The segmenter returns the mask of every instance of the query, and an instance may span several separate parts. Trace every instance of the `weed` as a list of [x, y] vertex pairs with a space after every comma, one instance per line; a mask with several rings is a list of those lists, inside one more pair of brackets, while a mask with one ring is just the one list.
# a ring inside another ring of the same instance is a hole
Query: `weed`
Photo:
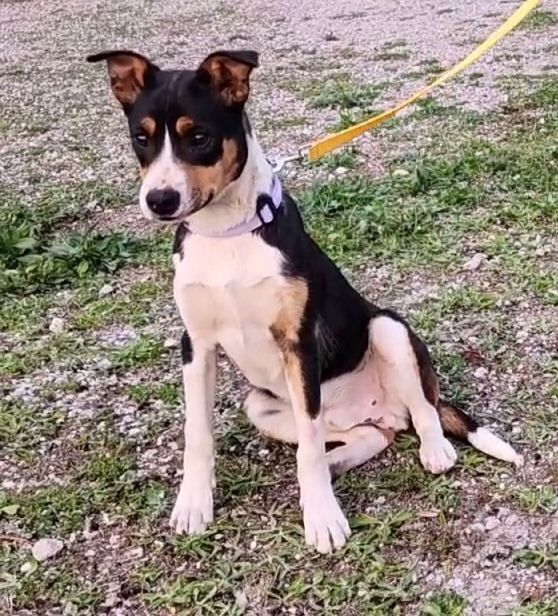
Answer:
[[420, 612], [421, 616], [460, 616], [465, 613], [466, 603], [465, 599], [456, 593], [444, 593], [433, 596], [430, 600], [427, 601]]

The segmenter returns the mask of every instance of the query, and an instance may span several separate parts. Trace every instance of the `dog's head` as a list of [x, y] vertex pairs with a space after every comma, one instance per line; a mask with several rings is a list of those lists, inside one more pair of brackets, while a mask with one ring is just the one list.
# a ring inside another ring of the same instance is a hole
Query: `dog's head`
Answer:
[[208, 56], [196, 70], [169, 71], [160, 69], [144, 56], [130, 51], [109, 51], [87, 57], [88, 62], [106, 61], [113, 93], [121, 104], [127, 117], [133, 147], [139, 161], [143, 180], [140, 192], [140, 204], [145, 217], [169, 221], [180, 220], [208, 205], [226, 186], [239, 177], [247, 158], [247, 125], [243, 109], [249, 93], [249, 75], [258, 62], [257, 52], [249, 51], [219, 51]]

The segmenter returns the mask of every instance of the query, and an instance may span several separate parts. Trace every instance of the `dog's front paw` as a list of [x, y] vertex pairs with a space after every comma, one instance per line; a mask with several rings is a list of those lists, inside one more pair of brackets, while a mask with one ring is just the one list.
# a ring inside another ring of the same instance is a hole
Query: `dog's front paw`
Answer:
[[198, 534], [203, 533], [206, 529], [208, 524], [213, 521], [213, 498], [212, 489], [210, 483], [203, 485], [195, 482], [189, 483], [183, 481], [175, 504], [170, 519], [170, 526], [175, 529], [176, 533]]
[[341, 548], [346, 542], [351, 533], [349, 525], [334, 495], [332, 494], [322, 499], [312, 498], [302, 498], [303, 515], [306, 544], [315, 547], [319, 553], [328, 553], [335, 549]]
[[431, 436], [427, 436], [421, 439], [421, 444], [419, 454], [421, 462], [424, 468], [432, 473], [437, 474], [443, 473], [453, 467], [457, 459], [457, 454], [452, 444], [441, 434]]

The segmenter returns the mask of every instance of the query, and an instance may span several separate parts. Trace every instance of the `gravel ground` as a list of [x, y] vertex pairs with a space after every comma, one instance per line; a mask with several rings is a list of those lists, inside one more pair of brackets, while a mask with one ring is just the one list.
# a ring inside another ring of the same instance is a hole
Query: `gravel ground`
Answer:
[[[124, 119], [109, 93], [104, 71], [83, 61], [90, 52], [119, 47], [141, 50], [163, 67], [191, 67], [215, 48], [250, 47], [261, 52], [261, 67], [254, 76], [250, 115], [270, 155], [282, 154], [332, 129], [340, 119], [333, 105], [318, 105], [315, 100], [332, 83], [379, 87], [374, 109], [385, 108], [427, 82], [436, 71], [452, 66], [510, 14], [519, 2], [501, 1], [381, 2], [337, 1], [318, 11], [310, 0], [216, 2], [115, 0], [4, 0], [0, 5], [0, 183], [4, 195], [14, 194], [31, 207], [45, 191], [63, 202], [65, 191], [92, 181], [119, 192], [118, 198], [92, 197], [83, 206], [91, 227], [151, 237], [135, 203], [136, 167], [126, 136]], [[155, 511], [154, 519], [121, 512], [129, 504], [104, 502], [96, 519], [51, 521], [65, 545], [57, 559], [80, 583], [59, 605], [18, 609], [10, 579], [0, 571], [0, 610], [22, 614], [109, 614], [117, 616], [180, 613], [318, 614], [322, 603], [296, 599], [295, 589], [278, 603], [268, 591], [276, 580], [233, 577], [235, 606], [224, 611], [182, 609], [164, 580], [222, 575], [228, 556], [206, 574], [222, 529], [201, 544], [169, 545], [165, 522], [180, 460], [180, 397], [177, 391], [179, 322], [169, 294], [169, 264], [159, 255], [157, 262], [126, 268], [107, 281], [51, 294], [47, 308], [38, 307], [26, 329], [11, 328], [0, 340], [31, 363], [53, 340], [55, 326], [60, 328], [55, 350], [40, 368], [9, 378], [4, 402], [36, 410], [37, 415], [15, 432], [0, 419], [0, 436], [15, 434], [22, 447], [0, 456], [1, 488], [16, 496], [55, 486], [72, 495], [83, 451], [106, 450], [105, 430], [113, 430], [116, 452], [122, 440], [133, 454], [136, 481], [148, 483], [146, 510]], [[383, 516], [404, 506], [416, 516], [390, 544], [388, 535], [373, 538], [381, 558], [408, 566], [414, 590], [405, 597], [400, 613], [487, 616], [517, 613], [550, 616], [557, 604], [514, 613], [525, 600], [556, 601], [558, 445], [550, 412], [541, 420], [536, 413], [549, 408], [547, 393], [556, 388], [556, 304], [541, 302], [533, 292], [521, 290], [509, 300], [514, 281], [508, 257], [519, 271], [529, 259], [556, 281], [556, 231], [518, 222], [510, 235], [511, 254], [484, 255], [473, 268], [465, 265], [489, 241], [498, 242], [499, 226], [463, 235], [451, 267], [395, 265], [389, 259], [351, 272], [358, 286], [385, 304], [394, 305], [435, 336], [440, 357], [466, 356], [466, 362], [449, 371], [453, 380], [473, 383], [472, 407], [490, 425], [528, 448], [540, 437], [540, 447], [521, 473], [460, 451], [463, 461], [457, 473], [431, 482], [423, 492], [393, 505], [392, 498], [405, 485], [396, 483], [373, 500], [361, 502], [358, 473], [339, 489], [353, 498], [351, 513]], [[236, 556], [266, 552], [265, 537], [247, 533], [259, 524], [274, 531], [287, 519], [294, 528], [299, 518], [277, 508], [277, 492], [295, 506], [292, 482], [274, 473], [284, 462], [283, 447], [256, 437], [236, 415], [245, 384], [225, 362], [219, 392], [220, 414], [217, 430], [224, 460], [222, 483], [237, 497], [218, 513], [234, 529], [236, 524], [250, 538], [224, 542]], [[502, 114], [515, 81], [555, 76], [558, 66], [558, 22], [550, 13], [537, 25], [520, 28], [459, 79], [434, 95], [443, 108], [479, 115], [495, 114], [490, 123], [477, 128], [478, 135], [497, 142], [507, 119]], [[358, 141], [357, 169], [379, 181], [405, 156], [444, 150], [458, 136], [449, 134], [439, 112], [412, 116], [392, 130], [382, 129]], [[50, 509], [44, 503], [31, 526], [2, 517], [4, 502], [0, 490], [0, 540], [20, 542], [23, 549], [7, 555], [25, 568], [27, 548], [45, 532]], [[341, 163], [287, 168], [285, 181], [301, 191], [312, 181], [343, 177], [347, 170]], [[422, 486], [404, 442], [370, 467], [380, 483], [397, 467]], [[129, 591], [128, 571], [143, 572], [142, 584], [151, 584], [152, 554], [163, 572], [163, 590]], [[87, 302], [100, 307], [103, 294], [116, 319], [97, 326]], [[320, 563], [295, 550], [293, 571], [301, 577]], [[167, 351], [153, 360], [143, 340], [167, 341]], [[347, 555], [329, 565], [340, 578], [355, 565]], [[541, 566], [521, 567], [518, 558], [536, 559], [537, 549], [547, 558]], [[248, 459], [248, 487], [238, 488], [230, 476], [243, 473]], [[457, 305], [447, 302], [472, 286], [477, 294]], [[344, 615], [373, 613], [353, 599]], [[91, 608], [85, 597], [95, 590], [103, 599]], [[462, 597], [467, 607], [455, 607], [453, 596]], [[252, 509], [237, 494], [253, 496]], [[497, 298], [487, 308], [481, 302], [492, 294]], [[558, 6], [546, 1], [544, 10], [558, 12]], [[20, 450], [31, 450], [38, 464]], [[355, 562], [373, 557], [365, 551]]]
[[[193, 67], [212, 48], [251, 47], [261, 52], [261, 66], [253, 83], [252, 112], [256, 127], [272, 125], [270, 130], [259, 130], [270, 155], [281, 154], [326, 132], [336, 114], [312, 109], [300, 94], [306, 84], [336, 75], [347, 75], [356, 83], [387, 83], [378, 105], [390, 104], [413, 91], [426, 77], [414, 81], [404, 76], [424, 68], [424, 63], [436, 59], [444, 69], [450, 67], [504, 20], [518, 4], [504, 0], [488, 5], [482, 0], [411, 3], [407, 2], [374, 3], [345, 0], [317, 12], [315, 2], [283, 0], [272, 3], [255, 1], [194, 3], [184, 0], [172, 2], [53, 0], [6, 2], [0, 8], [0, 56], [4, 78], [11, 86], [0, 91], [0, 102], [10, 129], [0, 148], [0, 169], [4, 181], [13, 178], [21, 188], [40, 181], [62, 182], [69, 178], [88, 180], [101, 176], [110, 180], [133, 179], [134, 161], [122, 133], [123, 121], [102, 78], [102, 71], [83, 63], [84, 57], [92, 51], [123, 47], [142, 51], [164, 67]], [[511, 74], [539, 74], [556, 69], [556, 51], [548, 53], [558, 34], [557, 25], [536, 32], [520, 31], [503, 41], [471, 70], [483, 76], [473, 87], [466, 77], [443, 88], [443, 101], [478, 109], [492, 108], [504, 99], [500, 90], [492, 86], [501, 78]], [[363, 140], [363, 153], [369, 157], [376, 153], [373, 136]], [[291, 128], [281, 127], [281, 120], [301, 116], [302, 125]], [[41, 158], [24, 155], [32, 148], [45, 149]], [[390, 60], [389, 51], [399, 52]]]

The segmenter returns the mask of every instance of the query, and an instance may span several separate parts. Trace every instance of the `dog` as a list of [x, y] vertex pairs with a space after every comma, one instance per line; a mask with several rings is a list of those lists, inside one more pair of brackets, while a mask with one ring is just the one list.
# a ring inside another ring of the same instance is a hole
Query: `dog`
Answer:
[[259, 64], [256, 51], [218, 51], [205, 58], [196, 70], [163, 70], [137, 52], [118, 50], [89, 55], [88, 62], [106, 61], [113, 94], [124, 109], [142, 180], [138, 201], [145, 218], [177, 224], [174, 246], [174, 295], [185, 329], [181, 341], [185, 398], [184, 474], [169, 524], [179, 533], [202, 533], [213, 519], [214, 449], [212, 426], [216, 378], [216, 348], [219, 344], [252, 385], [244, 406], [250, 420], [264, 435], [297, 445], [297, 471], [306, 543], [324, 553], [344, 546], [351, 530], [334, 494], [331, 476], [368, 461], [390, 445], [396, 433], [413, 426], [420, 441], [419, 457], [424, 468], [435, 474], [449, 470], [456, 461], [456, 451], [446, 436], [455, 437], [494, 457], [521, 466], [522, 459], [513, 448], [456, 407], [440, 398], [438, 381], [426, 346], [398, 313], [375, 306], [357, 292], [306, 232], [296, 203], [284, 189], [258, 143], [245, 111], [252, 71]]

